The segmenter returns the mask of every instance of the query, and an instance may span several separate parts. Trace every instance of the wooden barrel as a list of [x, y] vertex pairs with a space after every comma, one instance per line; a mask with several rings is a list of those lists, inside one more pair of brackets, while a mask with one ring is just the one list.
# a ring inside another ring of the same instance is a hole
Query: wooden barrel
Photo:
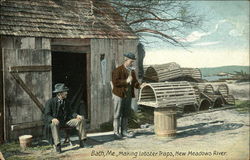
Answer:
[[176, 134], [177, 121], [176, 120], [176, 108], [174, 105], [173, 107], [157, 108], [155, 108], [154, 113], [154, 127], [155, 133], [157, 136], [168, 137], [174, 137]]

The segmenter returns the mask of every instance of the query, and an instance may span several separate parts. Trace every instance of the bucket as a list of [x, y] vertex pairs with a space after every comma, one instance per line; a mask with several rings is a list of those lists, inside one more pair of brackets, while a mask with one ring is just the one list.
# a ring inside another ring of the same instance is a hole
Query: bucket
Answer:
[[167, 107], [163, 108], [155, 108], [154, 114], [154, 118], [155, 132], [157, 136], [166, 137], [175, 137], [176, 133], [177, 122], [176, 121], [176, 107]]
[[27, 148], [25, 147], [30, 147], [32, 142], [32, 135], [21, 135], [23, 136], [19, 136], [20, 147], [23, 149]]

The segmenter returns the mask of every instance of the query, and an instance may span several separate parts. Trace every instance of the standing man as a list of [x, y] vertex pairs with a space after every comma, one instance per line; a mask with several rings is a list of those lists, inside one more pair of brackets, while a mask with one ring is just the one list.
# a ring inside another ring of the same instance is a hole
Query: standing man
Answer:
[[66, 100], [68, 92], [66, 91], [70, 90], [62, 83], [59, 83], [55, 85], [55, 90], [52, 92], [58, 94], [54, 97], [50, 99], [46, 102], [44, 114], [45, 125], [47, 129], [46, 128], [46, 133], [49, 138], [52, 138], [49, 136], [52, 136], [53, 143], [56, 150], [56, 152], [61, 153], [61, 146], [59, 132], [60, 127], [62, 127], [69, 126], [74, 127], [78, 130], [79, 134], [80, 147], [86, 147], [86, 142], [85, 144], [86, 138], [86, 134], [84, 126], [84, 117], [75, 113], [73, 113], [70, 105], [68, 101]]
[[125, 59], [123, 64], [117, 68], [113, 70], [112, 75], [113, 91], [112, 89], [113, 94], [114, 104], [114, 119], [113, 124], [114, 130], [114, 134], [116, 138], [120, 139], [124, 136], [130, 138], [134, 136], [133, 132], [132, 134], [127, 132], [128, 119], [131, 109], [131, 101], [134, 96], [135, 98], [134, 89], [134, 88], [138, 88], [137, 89], [141, 88], [144, 84], [140, 85], [140, 84], [137, 80], [135, 72], [132, 66], [134, 61], [137, 59], [133, 53], [127, 53], [125, 54], [124, 55]]

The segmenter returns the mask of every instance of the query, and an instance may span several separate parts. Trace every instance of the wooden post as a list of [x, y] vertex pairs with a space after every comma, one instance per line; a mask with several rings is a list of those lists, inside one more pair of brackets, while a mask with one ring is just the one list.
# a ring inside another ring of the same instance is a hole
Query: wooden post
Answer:
[[154, 113], [154, 129], [157, 136], [168, 137], [174, 137], [176, 134], [177, 121], [176, 120], [176, 106], [173, 106], [169, 107], [155, 108]]

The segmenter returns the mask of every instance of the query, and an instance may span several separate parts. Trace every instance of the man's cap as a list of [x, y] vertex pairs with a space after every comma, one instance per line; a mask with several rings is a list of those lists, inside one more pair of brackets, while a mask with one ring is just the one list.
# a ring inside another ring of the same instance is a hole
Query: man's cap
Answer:
[[56, 84], [55, 85], [55, 91], [54, 89], [53, 93], [65, 92], [69, 90], [70, 89], [66, 86], [65, 85], [64, 83], [58, 83]]
[[135, 60], [136, 60], [135, 54], [134, 54], [130, 52], [128, 53], [123, 54], [124, 56], [130, 59]]

